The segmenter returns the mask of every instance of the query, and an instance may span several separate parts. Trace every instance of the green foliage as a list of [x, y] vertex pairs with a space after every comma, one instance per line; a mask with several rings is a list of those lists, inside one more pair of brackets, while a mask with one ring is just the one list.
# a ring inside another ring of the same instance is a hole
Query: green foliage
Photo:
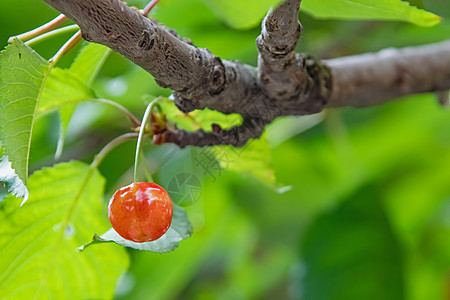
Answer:
[[109, 49], [101, 45], [95, 44], [89, 44], [82, 48], [82, 49], [69, 69], [52, 68], [45, 84], [41, 99], [38, 104], [37, 111], [39, 115], [45, 114], [57, 109], [59, 110], [61, 124], [60, 135], [57, 152], [59, 154], [62, 150], [65, 134], [71, 118], [79, 102], [93, 100], [94, 96], [92, 89], [93, 82], [99, 71], [110, 53]]
[[[381, 290], [384, 300], [396, 300], [405, 299], [405, 285], [403, 271], [403, 260], [401, 246], [393, 232], [380, 198], [379, 187], [372, 188], [362, 188], [356, 195], [352, 195], [338, 208], [317, 218], [307, 231], [303, 240], [302, 251], [305, 267], [308, 271], [303, 279], [304, 297], [308, 299], [325, 300], [344, 299], [352, 300], [363, 299], [379, 299]], [[351, 288], [347, 285], [351, 281]]]
[[245, 1], [233, 0], [204, 0], [206, 4], [208, 4], [218, 16], [222, 18], [231, 26], [240, 29], [244, 29], [253, 27], [259, 25], [262, 19], [266, 14], [269, 8], [278, 4], [281, 0], [249, 0]]
[[[218, 174], [220, 175], [222, 169], [241, 172], [259, 179], [263, 182], [271, 186], [275, 185], [275, 177], [271, 163], [270, 152], [270, 148], [266, 136], [264, 135], [259, 139], [251, 141], [241, 148], [236, 148], [229, 146], [214, 146], [209, 149], [199, 150], [190, 150], [195, 152], [192, 159], [197, 162], [196, 169], [192, 168], [185, 169], [185, 172], [190, 172], [196, 174], [202, 171], [213, 177]], [[202, 129], [206, 131], [211, 131], [211, 124], [218, 124], [222, 129], [227, 129], [238, 126], [242, 123], [242, 117], [237, 114], [224, 115], [218, 112], [207, 109], [203, 110], [197, 110], [188, 114], [181, 113], [171, 101], [162, 101], [160, 104], [168, 119], [177, 125], [178, 128], [191, 131]], [[208, 163], [208, 157], [212, 157], [212, 161]]]
[[271, 156], [269, 144], [265, 134], [258, 139], [249, 141], [246, 145], [240, 148], [235, 148], [231, 146], [218, 146], [212, 147], [212, 151], [216, 156], [220, 164], [223, 169], [245, 174], [260, 180], [261, 182], [270, 186], [275, 186], [276, 182]]
[[225, 115], [216, 111], [208, 109], [200, 110], [196, 110], [187, 114], [185, 114], [177, 109], [173, 102], [168, 100], [164, 100], [159, 103], [168, 120], [178, 125], [177, 126], [181, 129], [192, 131], [200, 129], [207, 131], [212, 131], [211, 127], [212, 123], [220, 125], [224, 129], [228, 129], [232, 127], [236, 126], [242, 123], [242, 118], [240, 115], [236, 114]]
[[36, 53], [26, 46], [19, 40], [16, 39], [0, 53], [0, 140], [4, 150], [3, 154], [8, 156], [13, 168], [21, 180], [26, 184], [28, 175], [28, 163], [30, 148], [32, 130], [35, 117], [35, 112], [38, 100], [42, 92], [49, 64]]
[[93, 247], [82, 253], [77, 252], [76, 249], [91, 238], [93, 230], [100, 231], [107, 229], [107, 220], [102, 202], [104, 179], [96, 170], [81, 162], [72, 162], [55, 165], [51, 168], [45, 168], [35, 173], [30, 177], [28, 185], [30, 193], [29, 201], [22, 208], [17, 208], [12, 199], [6, 199], [0, 206], [0, 254], [2, 258], [0, 262], [0, 298], [5, 299], [23, 299], [52, 297], [61, 299], [68, 298], [84, 299], [89, 298], [110, 298], [114, 290], [114, 284], [127, 266], [127, 257], [123, 249], [109, 246]]
[[[38, 106], [38, 112], [40, 115], [48, 113], [63, 106], [74, 104], [94, 98], [92, 87], [93, 82], [110, 51], [109, 49], [103, 46], [95, 44], [87, 44], [81, 51], [70, 68], [66, 69], [56, 68], [52, 68], [45, 84], [41, 100]], [[68, 119], [64, 119], [63, 123], [68, 123]]]
[[[144, 145], [145, 163], [159, 184], [168, 191], [174, 202], [187, 210], [176, 209], [173, 239], [187, 238], [193, 228], [196, 232], [174, 251], [162, 254], [126, 249], [114, 244], [95, 241], [81, 253], [77, 248], [90, 242], [94, 233], [108, 232], [101, 238], [125, 244], [108, 229], [106, 201], [116, 189], [132, 182], [134, 142], [113, 149], [100, 165], [101, 173], [79, 161], [54, 165], [53, 156], [61, 126], [63, 133], [73, 115], [62, 160], [76, 159], [87, 162], [109, 141], [129, 130], [129, 123], [118, 110], [80, 103], [105, 98], [118, 102], [140, 117], [149, 95], [169, 96], [170, 90], [159, 88], [148, 73], [99, 45], [88, 44], [77, 54], [73, 51], [48, 73], [47, 63], [17, 40], [0, 55], [0, 141], [13, 152], [30, 143], [28, 139], [14, 140], [22, 128], [15, 125], [8, 133], [2, 129], [13, 115], [3, 107], [22, 97], [13, 113], [20, 113], [18, 124], [29, 132], [33, 126], [29, 188], [30, 200], [19, 208], [21, 201], [0, 189], [0, 231], [0, 299], [47, 298], [112, 299], [327, 299], [444, 299], [448, 291], [448, 275], [450, 268], [450, 204], [450, 135], [449, 112], [438, 106], [432, 95], [418, 95], [373, 108], [329, 110], [319, 115], [281, 119], [270, 125], [263, 137], [237, 149], [226, 146], [204, 148]], [[414, 24], [428, 26], [440, 21], [437, 16], [412, 7], [405, 1], [326, 1], [302, 0], [302, 8], [311, 15], [300, 15], [304, 30], [298, 47], [322, 58], [377, 50], [385, 47], [421, 44], [447, 39], [450, 26], [445, 20], [434, 28], [419, 27], [403, 22], [373, 22], [341, 21], [347, 19], [408, 21]], [[258, 24], [275, 1], [252, 1], [162, 0], [151, 13], [152, 17], [221, 57], [257, 64], [255, 40], [259, 33]], [[31, 0], [25, 7], [13, 1], [5, 3], [0, 13], [0, 35], [5, 43], [7, 37], [43, 23], [57, 14], [39, 0]], [[205, 110], [183, 115], [169, 102], [164, 102], [161, 107], [171, 123], [188, 130], [211, 130], [212, 122], [228, 128], [242, 123], [242, 117]], [[1, 147], [0, 178], [10, 188], [28, 173], [16, 162], [26, 156], [14, 158]], [[50, 58], [64, 41], [63, 37], [34, 46], [42, 56]], [[422, 2], [423, 8], [450, 17], [450, 8], [435, 0]], [[179, 242], [163, 244], [163, 238], [146, 250], [160, 251], [172, 249]], [[135, 0], [127, 2], [142, 8], [149, 1]], [[23, 186], [11, 189], [13, 193], [26, 192]], [[342, 20], [321, 21], [322, 17]], [[54, 111], [59, 111], [61, 119], [55, 118]]]
[[304, 0], [302, 3], [302, 9], [318, 18], [360, 19], [393, 20], [406, 21], [421, 26], [434, 26], [442, 20], [439, 16], [410, 5], [407, 1], [395, 0], [338, 0]]

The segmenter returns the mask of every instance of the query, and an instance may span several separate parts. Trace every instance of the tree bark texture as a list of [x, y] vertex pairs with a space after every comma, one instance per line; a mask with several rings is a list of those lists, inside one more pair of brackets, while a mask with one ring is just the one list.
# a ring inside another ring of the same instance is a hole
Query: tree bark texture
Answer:
[[175, 143], [182, 147], [189, 145], [204, 146], [223, 144], [242, 146], [251, 138], [257, 138], [262, 134], [264, 127], [278, 117], [288, 115], [304, 115], [316, 113], [327, 107], [354, 106], [359, 107], [374, 105], [407, 94], [442, 91], [450, 88], [450, 41], [425, 46], [400, 49], [387, 49], [376, 53], [345, 57], [324, 61], [294, 51], [301, 33], [302, 27], [298, 20], [298, 13], [301, 0], [287, 0], [269, 12], [262, 24], [262, 30], [257, 42], [259, 53], [257, 68], [234, 61], [223, 60], [212, 54], [208, 49], [198, 48], [180, 38], [171, 30], [126, 5], [119, 0], [43, 0], [79, 25], [85, 40], [102, 44], [121, 54], [152, 74], [158, 85], [172, 89], [176, 106], [185, 113], [198, 109], [209, 108], [226, 114], [239, 112], [243, 117], [243, 124], [226, 131], [214, 124], [211, 131], [188, 132], [179, 130], [165, 131], [154, 136], [154, 144]]

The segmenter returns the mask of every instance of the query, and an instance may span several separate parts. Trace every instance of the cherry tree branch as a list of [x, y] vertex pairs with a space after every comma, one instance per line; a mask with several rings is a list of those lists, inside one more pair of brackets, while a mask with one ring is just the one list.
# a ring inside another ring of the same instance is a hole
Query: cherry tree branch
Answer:
[[226, 131], [214, 124], [211, 132], [164, 131], [155, 136], [155, 144], [170, 142], [183, 146], [189, 145], [206, 146], [220, 144], [242, 146], [250, 138], [258, 138], [265, 126], [279, 116], [288, 115], [304, 115], [318, 112], [326, 107], [375, 105], [402, 95], [421, 92], [429, 92], [450, 89], [450, 42], [401, 50], [386, 50], [376, 54], [368, 54], [324, 61], [302, 54], [295, 54], [294, 50], [301, 32], [301, 26], [297, 19], [300, 0], [287, 0], [269, 12], [263, 23], [262, 31], [257, 43], [260, 54], [257, 68], [234, 61], [223, 60], [215, 56], [207, 49], [197, 48], [181, 39], [171, 30], [144, 16], [136, 9], [128, 7], [119, 0], [43, 0], [79, 25], [83, 36], [86, 40], [105, 45], [129, 59], [153, 75], [159, 85], [173, 90], [175, 103], [181, 111], [186, 112], [207, 107], [227, 114], [240, 113], [244, 120], [241, 126]]
[[398, 49], [391, 48], [374, 53], [370, 53], [328, 60], [326, 63], [332, 71], [333, 77], [333, 92], [330, 97], [328, 106], [333, 107], [347, 106], [364, 107], [376, 105], [409, 94], [441, 91], [450, 89], [450, 40], [428, 45]]

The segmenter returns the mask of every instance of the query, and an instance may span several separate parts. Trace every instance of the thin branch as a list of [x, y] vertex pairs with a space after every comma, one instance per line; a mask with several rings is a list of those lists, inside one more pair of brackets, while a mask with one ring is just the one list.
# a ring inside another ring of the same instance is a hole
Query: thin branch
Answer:
[[77, 31], [58, 51], [49, 61], [50, 62], [54, 65], [58, 62], [61, 57], [63, 56], [74, 47], [76, 46], [76, 44], [82, 40], [81, 33], [80, 31]]
[[331, 68], [333, 76], [333, 87], [328, 106], [333, 107], [347, 106], [364, 107], [376, 105], [406, 95], [411, 94], [446, 90], [450, 89], [450, 40], [439, 43], [401, 49], [386, 49], [376, 53], [370, 53], [328, 60], [326, 64]]
[[153, 0], [149, 2], [145, 8], [144, 7], [143, 14], [144, 16], [148, 16], [148, 15], [153, 8], [161, 1], [159, 0]]
[[25, 42], [26, 41], [34, 38], [38, 36], [46, 33], [52, 30], [57, 28], [68, 20], [68, 18], [64, 15], [62, 14], [57, 17], [49, 22], [37, 28], [25, 33], [15, 36], [11, 37], [8, 41], [10, 43], [15, 38], [17, 38]]
[[235, 147], [243, 147], [249, 139], [255, 139], [260, 137], [267, 123], [260, 119], [253, 118], [249, 119], [245, 119], [242, 125], [234, 127], [228, 130], [223, 130], [218, 124], [213, 124], [211, 133], [203, 130], [199, 130], [192, 132], [181, 130], [168, 130], [159, 134], [155, 134], [153, 138], [153, 143], [156, 145], [160, 145], [166, 143], [173, 143], [183, 148], [190, 145], [194, 145], [198, 147], [201, 147], [217, 145], [231, 145]]
[[104, 103], [113, 106], [117, 108], [125, 114], [133, 125], [133, 126], [138, 127], [142, 126], [141, 125], [141, 123], [130, 111], [120, 104], [111, 100], [102, 98], [97, 98], [90, 100], [93, 102]]
[[31, 45], [36, 43], [45, 41], [48, 39], [57, 35], [66, 33], [79, 30], [79, 29], [78, 25], [71, 25], [67, 26], [50, 31], [36, 37], [25, 42], [25, 44], [30, 46]]
[[118, 137], [111, 141], [101, 149], [101, 151], [96, 155], [95, 155], [93, 160], [90, 166], [92, 168], [97, 168], [101, 163], [108, 153], [109, 153], [114, 149], [125, 142], [133, 140], [138, 138], [138, 133], [127, 133]]

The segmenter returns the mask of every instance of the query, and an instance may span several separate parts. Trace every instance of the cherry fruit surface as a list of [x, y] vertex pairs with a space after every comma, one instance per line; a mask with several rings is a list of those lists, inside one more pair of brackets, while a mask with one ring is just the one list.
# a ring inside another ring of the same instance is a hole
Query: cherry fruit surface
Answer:
[[173, 206], [171, 198], [165, 190], [160, 186], [154, 183], [144, 182], [135, 182], [116, 191], [110, 200], [108, 208], [109, 219], [115, 231], [124, 238], [131, 241], [140, 243], [153, 241], [158, 239], [165, 234], [171, 225], [173, 213]]

